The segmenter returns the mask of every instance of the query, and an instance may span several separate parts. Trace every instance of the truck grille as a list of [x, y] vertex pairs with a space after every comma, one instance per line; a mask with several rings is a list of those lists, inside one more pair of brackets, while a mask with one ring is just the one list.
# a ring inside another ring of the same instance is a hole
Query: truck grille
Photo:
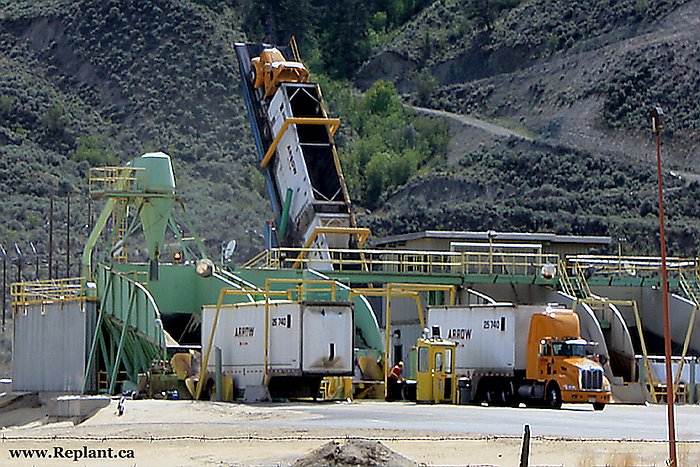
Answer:
[[603, 387], [603, 374], [602, 370], [596, 369], [591, 370], [581, 370], [580, 374], [581, 380], [581, 390], [601, 390]]

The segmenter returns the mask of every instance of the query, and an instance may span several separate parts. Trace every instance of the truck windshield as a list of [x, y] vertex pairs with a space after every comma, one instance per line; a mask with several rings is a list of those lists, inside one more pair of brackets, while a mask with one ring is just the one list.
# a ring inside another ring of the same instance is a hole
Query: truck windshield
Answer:
[[580, 344], [568, 343], [561, 342], [559, 343], [552, 343], [553, 354], [554, 356], [575, 357], [585, 357], [586, 353], [584, 344]]

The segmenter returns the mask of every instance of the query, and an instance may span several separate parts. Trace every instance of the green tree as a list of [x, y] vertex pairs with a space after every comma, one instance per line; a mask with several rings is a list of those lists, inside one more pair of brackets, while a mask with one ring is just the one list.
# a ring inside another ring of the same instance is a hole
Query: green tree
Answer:
[[73, 155], [73, 159], [78, 162], [87, 161], [91, 166], [108, 165], [116, 163], [116, 159], [111, 153], [111, 149], [108, 142], [104, 137], [97, 135], [91, 135], [78, 138], [78, 142], [77, 147]]

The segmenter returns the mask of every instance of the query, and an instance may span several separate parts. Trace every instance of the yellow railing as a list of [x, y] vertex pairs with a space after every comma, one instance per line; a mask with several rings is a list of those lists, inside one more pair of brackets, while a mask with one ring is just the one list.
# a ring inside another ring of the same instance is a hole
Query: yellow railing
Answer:
[[15, 283], [11, 285], [10, 291], [13, 298], [13, 305], [18, 306], [59, 301], [67, 301], [82, 300], [86, 298], [88, 294], [88, 289], [85, 285], [84, 278], [69, 278], [67, 279], [46, 280], [40, 281]]
[[263, 250], [245, 263], [241, 267], [245, 268], [249, 268], [253, 269], [269, 267], [268, 263], [269, 263], [268, 250]]
[[576, 292], [574, 288], [573, 284], [570, 278], [565, 265], [563, 261], [559, 260], [557, 263], [557, 269], [559, 278], [559, 282], [563, 291], [569, 296], [576, 297]]
[[[636, 256], [604, 256], [584, 255], [566, 256], [566, 262], [570, 267], [583, 269], [591, 267], [595, 269], [595, 274], [607, 274], [635, 276], [643, 277], [648, 276], [657, 275], [661, 266], [661, 259], [658, 257]], [[700, 266], [698, 258], [690, 258], [670, 257], [666, 259], [669, 272], [682, 271], [690, 274], [697, 279], [700, 277]]]
[[437, 274], [487, 274], [510, 275], [536, 275], [541, 273], [542, 266], [549, 265], [556, 267], [559, 261], [558, 255], [533, 253], [467, 252], [454, 252], [372, 249], [325, 249], [321, 250], [306, 248], [275, 248], [263, 252], [247, 263], [244, 267], [253, 267], [274, 269], [315, 268], [324, 263], [334, 270], [361, 270], [373, 272], [420, 273]]
[[145, 169], [132, 167], [98, 167], [89, 169], [89, 190], [92, 195], [101, 195], [110, 192], [123, 192], [127, 193], [132, 192], [142, 191], [145, 180]]

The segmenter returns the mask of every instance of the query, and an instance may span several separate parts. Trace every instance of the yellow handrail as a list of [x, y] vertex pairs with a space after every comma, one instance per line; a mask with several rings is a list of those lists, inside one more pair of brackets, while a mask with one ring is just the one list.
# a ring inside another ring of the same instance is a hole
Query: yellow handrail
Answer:
[[[540, 274], [542, 265], [558, 265], [559, 257], [555, 254], [527, 253], [504, 253], [492, 254], [483, 251], [471, 252], [452, 252], [378, 249], [335, 249], [289, 248], [274, 248], [265, 253], [271, 258], [285, 258], [285, 262], [268, 261], [269, 267], [284, 269], [295, 269], [301, 267], [307, 267], [311, 264], [326, 263], [335, 269], [342, 270], [350, 268], [355, 269], [360, 266], [367, 271], [376, 271], [410, 273], [465, 274], [495, 274], [510, 275], [514, 274], [531, 275]], [[245, 264], [250, 265], [258, 261], [257, 257]]]
[[20, 306], [40, 303], [83, 300], [88, 296], [88, 290], [84, 278], [69, 278], [65, 279], [59, 279], [14, 283], [10, 287], [10, 292], [13, 298], [13, 305]]
[[145, 169], [133, 167], [118, 167], [98, 167], [89, 169], [89, 177], [88, 181], [90, 194], [94, 196], [98, 196], [108, 192], [129, 192], [142, 190], [145, 179]]

